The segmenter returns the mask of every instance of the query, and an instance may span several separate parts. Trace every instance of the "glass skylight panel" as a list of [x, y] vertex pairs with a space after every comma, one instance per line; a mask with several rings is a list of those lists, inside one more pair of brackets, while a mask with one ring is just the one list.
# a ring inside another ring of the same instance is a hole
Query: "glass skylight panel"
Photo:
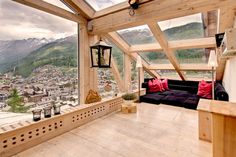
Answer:
[[204, 30], [201, 13], [196, 14], [192, 15], [176, 18], [164, 21], [158, 22], [159, 25], [162, 31], [164, 31], [165, 34], [168, 40], [178, 40], [189, 39], [200, 38], [204, 37]]
[[142, 44], [155, 43], [157, 42], [155, 38], [151, 32], [148, 26], [146, 25], [141, 25], [143, 26], [134, 27], [117, 31], [120, 36], [130, 45], [137, 45]]
[[44, 1], [51, 4], [66, 10], [70, 12], [74, 12], [62, 2], [59, 0], [42, 0]]
[[186, 76], [187, 80], [193, 80], [200, 81], [202, 80], [211, 81], [212, 75], [211, 71], [182, 71], [185, 76]]
[[201, 63], [205, 63], [207, 64], [209, 56], [209, 53], [210, 51], [206, 49], [186, 49], [184, 50], [177, 50], [175, 51], [175, 55], [178, 60], [180, 63], [180, 64], [184, 63], [185, 64], [192, 64], [190, 63], [196, 64]]
[[148, 72], [144, 71], [144, 78], [153, 78], [153, 76], [151, 76]]
[[152, 64], [170, 64], [169, 60], [168, 59], [165, 54], [166, 53], [160, 52], [140, 52], [139, 54], [147, 63]]
[[112, 55], [117, 65], [119, 71], [122, 77], [124, 76], [124, 53], [114, 44], [112, 44]]
[[127, 0], [84, 0], [96, 11], [98, 11], [112, 6], [126, 1]]
[[180, 80], [181, 79], [178, 74], [175, 70], [156, 70], [156, 71], [161, 77], [161, 78], [176, 79]]

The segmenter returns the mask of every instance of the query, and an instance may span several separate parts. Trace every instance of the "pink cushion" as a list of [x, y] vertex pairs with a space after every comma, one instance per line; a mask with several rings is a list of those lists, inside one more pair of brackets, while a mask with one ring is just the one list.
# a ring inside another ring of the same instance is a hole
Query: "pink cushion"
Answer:
[[161, 81], [162, 87], [163, 85], [164, 90], [169, 90], [168, 85], [168, 79], [165, 79]]
[[154, 79], [153, 81], [151, 80], [149, 80], [148, 84], [149, 88], [149, 92], [157, 92], [161, 91], [160, 82], [159, 84], [158, 80]]
[[158, 80], [159, 84], [162, 92], [165, 91], [164, 86], [163, 88], [162, 82], [159, 78]]
[[198, 88], [198, 92], [197, 95], [201, 97], [211, 99], [212, 97], [212, 83], [207, 83], [206, 81], [202, 80], [203, 81], [199, 82]]

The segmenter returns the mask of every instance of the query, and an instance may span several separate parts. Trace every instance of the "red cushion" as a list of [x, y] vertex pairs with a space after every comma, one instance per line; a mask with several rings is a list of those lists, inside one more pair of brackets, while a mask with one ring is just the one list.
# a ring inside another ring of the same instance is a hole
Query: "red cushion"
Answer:
[[168, 85], [168, 79], [165, 79], [161, 81], [162, 87], [163, 85], [164, 90], [169, 90]]
[[161, 91], [160, 85], [158, 81], [159, 80], [154, 79], [153, 81], [149, 80], [148, 84], [149, 88], [149, 92], [157, 92]]
[[160, 79], [155, 79], [154, 78], [153, 83], [158, 85], [159, 87], [159, 91], [163, 92], [164, 91], [165, 91], [163, 87]]
[[200, 82], [199, 83], [198, 87], [198, 91], [197, 95], [201, 97], [211, 99], [212, 97], [212, 83], [208, 83], [203, 80]]

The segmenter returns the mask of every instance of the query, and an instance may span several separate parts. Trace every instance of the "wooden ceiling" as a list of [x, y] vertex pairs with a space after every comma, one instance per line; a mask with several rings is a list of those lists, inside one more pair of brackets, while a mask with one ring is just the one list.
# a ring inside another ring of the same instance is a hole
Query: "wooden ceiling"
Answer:
[[[218, 33], [223, 32], [228, 28], [232, 28], [235, 22], [236, 5], [235, 0], [155, 0], [140, 0], [141, 5], [139, 9], [135, 11], [135, 16], [129, 16], [129, 3], [124, 2], [102, 10], [96, 11], [83, 0], [61, 0], [65, 5], [71, 9], [74, 13], [65, 10], [41, 0], [12, 0], [20, 3], [43, 11], [78, 23], [87, 25], [90, 34], [103, 36], [115, 43], [123, 52], [131, 57], [131, 58], [136, 59], [138, 52], [160, 51], [160, 50], [164, 51], [171, 64], [157, 65], [149, 65], [147, 62], [143, 60], [143, 64], [146, 71], [153, 76], [159, 77], [159, 74], [155, 70], [159, 69], [176, 70], [181, 79], [185, 81], [186, 77], [182, 72], [184, 70], [211, 70], [206, 64], [196, 65], [197, 64], [180, 65], [178, 60], [175, 58], [174, 51], [180, 49], [203, 48], [215, 48], [215, 42], [214, 35], [217, 29]], [[205, 30], [205, 36], [212, 36], [207, 38], [172, 41], [167, 40], [164, 33], [156, 22], [194, 14], [202, 13]], [[122, 29], [124, 29], [136, 26], [144, 25], [145, 23], [147, 25], [158, 42], [153, 44], [130, 45], [123, 40], [116, 31]], [[225, 68], [226, 60], [218, 57], [219, 65], [216, 70], [216, 80], [222, 80]]]

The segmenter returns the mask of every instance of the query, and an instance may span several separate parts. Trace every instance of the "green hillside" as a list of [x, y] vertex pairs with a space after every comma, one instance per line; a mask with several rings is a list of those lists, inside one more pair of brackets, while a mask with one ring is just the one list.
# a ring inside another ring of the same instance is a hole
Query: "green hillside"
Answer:
[[185, 25], [172, 28], [165, 30], [164, 32], [166, 36], [169, 41], [172, 40], [178, 40], [189, 39], [200, 38], [204, 37], [204, 33], [203, 24], [201, 23], [193, 22], [195, 23], [190, 23]]
[[77, 52], [76, 39], [73, 43], [73, 41], [67, 42], [68, 41], [60, 42], [53, 42], [46, 45], [33, 52], [29, 55], [21, 60], [19, 64], [17, 66], [15, 70], [15, 74], [20, 75], [24, 76], [22, 77], [27, 77], [31, 74], [33, 70], [39, 67], [49, 64], [56, 66], [62, 67], [65, 66], [72, 67], [76, 67], [77, 65]]

